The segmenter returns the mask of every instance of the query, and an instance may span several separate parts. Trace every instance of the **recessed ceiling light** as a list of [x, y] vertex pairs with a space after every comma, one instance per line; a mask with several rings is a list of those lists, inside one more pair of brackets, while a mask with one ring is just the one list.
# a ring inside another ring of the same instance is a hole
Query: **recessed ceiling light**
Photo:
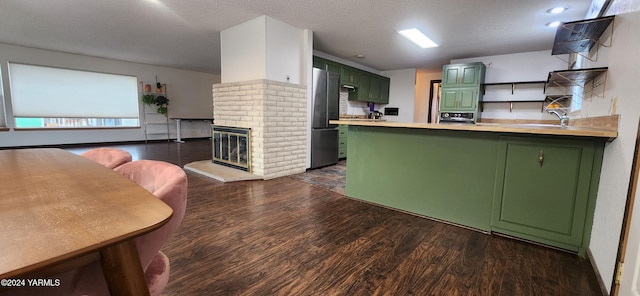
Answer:
[[365, 57], [363, 54], [358, 54], [354, 55], [355, 58], [362, 59]]
[[438, 45], [425, 35], [417, 29], [415, 28], [411, 28], [413, 29], [410, 29], [398, 31], [399, 34], [408, 39], [417, 45], [422, 48], [426, 48], [437, 47]]
[[558, 21], [554, 21], [554, 22], [547, 23], [546, 26], [551, 27], [557, 27], [562, 23]]
[[569, 9], [566, 7], [555, 7], [548, 10], [547, 9], [547, 13], [554, 14], [558, 14], [563, 12]]

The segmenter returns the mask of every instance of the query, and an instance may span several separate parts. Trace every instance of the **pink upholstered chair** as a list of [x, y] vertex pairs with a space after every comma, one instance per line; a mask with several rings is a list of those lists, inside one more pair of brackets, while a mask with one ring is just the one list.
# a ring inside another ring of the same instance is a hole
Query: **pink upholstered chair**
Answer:
[[[169, 275], [169, 259], [160, 250], [171, 234], [177, 230], [185, 214], [187, 197], [187, 178], [185, 173], [180, 167], [166, 162], [149, 160], [140, 160], [129, 162], [115, 168], [114, 171], [125, 176], [149, 191], [173, 209], [173, 214], [168, 223], [154, 231], [135, 239], [148, 288], [152, 296], [160, 295], [168, 283]], [[94, 262], [85, 266], [49, 277], [60, 279], [61, 286], [57, 288], [41, 287], [18, 289], [0, 290], [0, 295], [23, 296], [44, 295], [61, 296], [74, 295], [109, 296], [109, 291], [99, 262]]]
[[[180, 167], [166, 162], [150, 160], [138, 160], [118, 166], [114, 170], [122, 175], [127, 177], [153, 194], [173, 209], [173, 215], [169, 221], [160, 228], [136, 239], [136, 244], [147, 283], [151, 295], [160, 295], [168, 283], [169, 275], [169, 259], [160, 250], [171, 234], [175, 232], [183, 219], [186, 210], [187, 192], [187, 178], [185, 173]], [[78, 272], [74, 281], [73, 295], [109, 295], [107, 287], [99, 264], [97, 262], [81, 268]]]
[[130, 153], [126, 151], [120, 149], [104, 147], [99, 148], [95, 148], [87, 151], [81, 154], [81, 156], [88, 158], [105, 166], [109, 168], [113, 169], [119, 166], [132, 161], [132, 157]]

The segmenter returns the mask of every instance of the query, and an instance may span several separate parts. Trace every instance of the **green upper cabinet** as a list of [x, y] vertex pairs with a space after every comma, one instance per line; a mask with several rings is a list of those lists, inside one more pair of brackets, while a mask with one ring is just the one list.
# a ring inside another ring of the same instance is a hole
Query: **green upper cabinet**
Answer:
[[601, 155], [594, 141], [543, 138], [539, 139], [511, 137], [500, 138], [492, 220], [492, 231], [503, 233], [513, 236], [565, 249], [582, 252], [589, 243], [583, 241], [586, 225], [590, 228], [590, 223], [586, 222], [591, 201], [595, 200], [595, 193], [591, 190], [593, 182], [597, 184], [597, 180], [593, 181], [592, 170], [594, 166], [599, 170]]
[[323, 59], [315, 56], [313, 58], [313, 67], [316, 68], [322, 69], [326, 69], [326, 60]]
[[485, 67], [483, 63], [471, 63], [467, 64], [455, 64], [445, 65], [443, 68], [443, 72], [442, 87], [479, 87], [484, 78]]
[[380, 100], [380, 88], [381, 80], [379, 76], [375, 75], [371, 75], [370, 78], [370, 82], [369, 89], [370, 97], [373, 101], [374, 102], [379, 102]]
[[321, 69], [340, 74], [342, 65], [338, 63], [314, 56], [313, 59], [313, 67]]
[[389, 103], [390, 80], [390, 78], [382, 76], [381, 75], [380, 88], [380, 103], [387, 104]]
[[351, 67], [342, 65], [341, 70], [341, 84], [346, 85], [355, 86], [356, 88], [359, 84], [359, 80], [360, 74], [361, 71]]
[[358, 74], [359, 85], [358, 85], [357, 89], [354, 93], [350, 93], [349, 98], [349, 99], [354, 100], [368, 102], [372, 101], [371, 100], [369, 91], [370, 85], [370, 76], [367, 72], [361, 71]]
[[339, 73], [341, 85], [346, 85], [355, 87], [356, 91], [349, 93], [349, 100], [367, 102], [371, 102], [381, 104], [388, 104], [389, 100], [390, 79], [386, 77], [348, 66], [339, 63], [315, 56], [313, 58], [313, 67], [323, 69], [330, 72]]
[[326, 64], [326, 69], [327, 71], [339, 74], [341, 74], [341, 64], [330, 61], [327, 61]]
[[371, 102], [379, 104], [388, 104], [389, 100], [389, 94], [390, 78], [366, 72], [361, 72], [359, 76], [359, 84], [355, 93], [350, 94], [349, 99], [366, 102]]

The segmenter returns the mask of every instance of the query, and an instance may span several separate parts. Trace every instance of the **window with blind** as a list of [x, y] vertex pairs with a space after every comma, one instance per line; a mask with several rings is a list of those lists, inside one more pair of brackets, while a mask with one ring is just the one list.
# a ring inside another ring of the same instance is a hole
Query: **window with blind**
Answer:
[[2, 67], [0, 67], [0, 130], [4, 129], [6, 127], [5, 116], [5, 108], [6, 104], [4, 100], [4, 92]]
[[9, 68], [11, 103], [16, 128], [108, 128], [139, 127], [139, 111], [137, 78], [132, 76], [119, 75], [41, 66], [13, 63], [9, 63]]

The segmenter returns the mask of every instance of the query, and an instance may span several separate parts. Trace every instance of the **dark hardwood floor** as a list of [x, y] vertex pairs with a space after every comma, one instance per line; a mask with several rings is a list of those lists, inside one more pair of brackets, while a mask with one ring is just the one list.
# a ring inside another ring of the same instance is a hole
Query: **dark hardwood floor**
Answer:
[[[270, 180], [223, 183], [189, 172], [189, 192], [187, 213], [180, 228], [162, 249], [172, 262], [169, 284], [162, 295], [509, 295], [601, 295], [595, 276], [587, 260], [572, 254], [502, 237], [488, 235], [387, 209], [348, 198], [335, 192], [304, 182], [300, 178], [284, 177]], [[137, 153], [136, 158], [164, 160], [181, 165], [193, 161], [209, 158], [210, 141], [188, 141], [184, 144], [163, 143], [117, 146]], [[79, 152], [80, 147], [70, 149]]]

